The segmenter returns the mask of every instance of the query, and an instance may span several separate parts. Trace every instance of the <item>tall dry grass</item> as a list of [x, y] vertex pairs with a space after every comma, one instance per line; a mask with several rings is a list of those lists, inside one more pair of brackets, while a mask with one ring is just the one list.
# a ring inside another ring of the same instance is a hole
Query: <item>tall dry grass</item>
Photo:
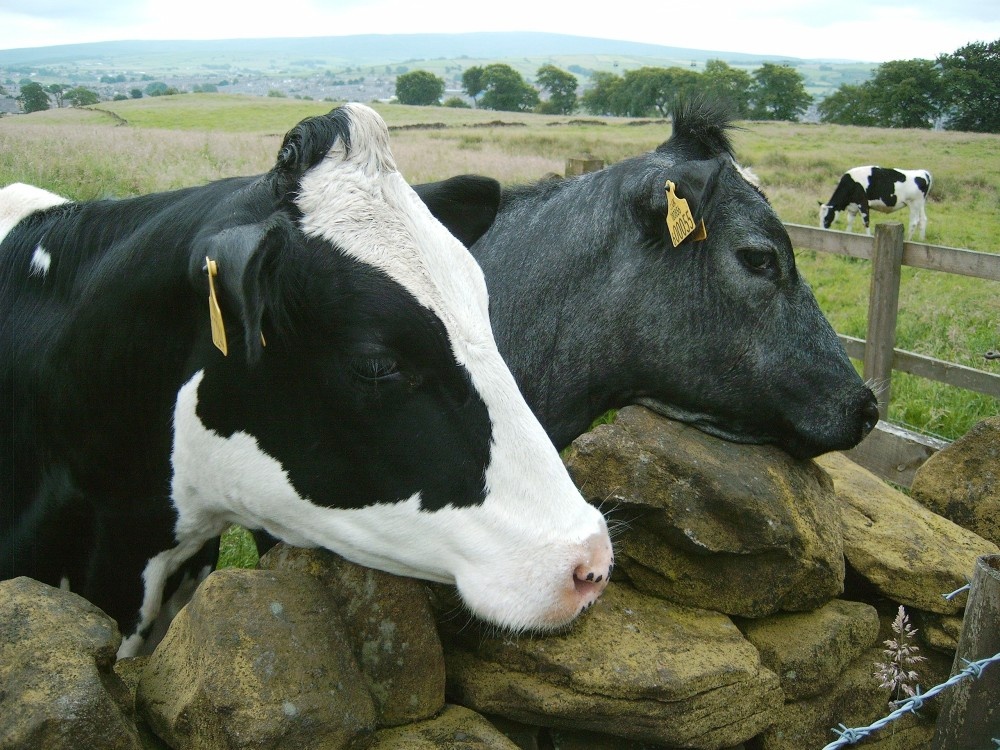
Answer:
[[[283, 133], [301, 118], [330, 110], [332, 103], [231, 96], [191, 95], [101, 104], [112, 114], [82, 110], [63, 110], [0, 119], [0, 184], [23, 180], [76, 199], [132, 195], [202, 183], [220, 177], [261, 173], [271, 167]], [[862, 164], [931, 169], [935, 179], [928, 207], [927, 242], [1000, 253], [1000, 136], [990, 135], [779, 123], [745, 123], [733, 135], [738, 158], [755, 169], [773, 206], [784, 221], [814, 225], [818, 222], [818, 202], [828, 200], [843, 170]], [[391, 126], [394, 155], [403, 175], [414, 184], [469, 172], [491, 175], [506, 184], [530, 182], [550, 172], [562, 173], [567, 157], [590, 155], [611, 163], [652, 149], [670, 135], [668, 123], [606, 118], [561, 117], [393, 105], [375, 105]], [[1000, 348], [1000, 283], [904, 268], [897, 342], [898, 347], [976, 368], [997, 371], [1000, 365], [983, 359], [984, 351]], [[899, 374], [893, 376], [890, 419], [947, 438], [959, 437], [980, 419], [1000, 413], [999, 400]], [[867, 263], [805, 251], [798, 253], [799, 268], [812, 285], [821, 307], [839, 332], [864, 337], [870, 271]], [[908, 221], [905, 211], [887, 216], [873, 214], [873, 221]]]
[[143, 130], [91, 122], [76, 124], [58, 121], [34, 127], [19, 123], [9, 127], [6, 118], [0, 124], [0, 184], [18, 181], [31, 183], [77, 200], [129, 196], [199, 184], [226, 176], [256, 174], [270, 169], [280, 140], [274, 136], [195, 131]]

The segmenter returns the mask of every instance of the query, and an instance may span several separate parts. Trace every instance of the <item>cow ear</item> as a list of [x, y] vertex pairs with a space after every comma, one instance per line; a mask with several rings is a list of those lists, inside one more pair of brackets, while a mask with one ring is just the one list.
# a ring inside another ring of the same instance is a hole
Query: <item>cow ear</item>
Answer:
[[[662, 206], [666, 201], [667, 182], [672, 183], [675, 196], [686, 201], [694, 225], [698, 226], [703, 221], [720, 173], [727, 165], [731, 166], [731, 160], [724, 156], [707, 160], [686, 162], [667, 170], [665, 177], [658, 189], [663, 195], [659, 196], [658, 201]], [[699, 238], [698, 232], [692, 232], [678, 244], [685, 245]], [[670, 210], [668, 205], [659, 213], [662, 217]], [[673, 242], [667, 232], [668, 241]], [[705, 229], [710, 233], [711, 227]]]
[[201, 239], [196, 245], [197, 249], [191, 263], [199, 269], [203, 287], [208, 287], [210, 297], [213, 291], [217, 301], [208, 305], [218, 304], [221, 322], [213, 320], [213, 326], [221, 326], [221, 330], [213, 331], [213, 336], [222, 335], [227, 345], [218, 347], [226, 351], [229, 342], [235, 339], [243, 342], [248, 363], [254, 363], [261, 357], [264, 341], [262, 327], [268, 296], [269, 280], [285, 250], [293, 240], [295, 229], [290, 220], [280, 212], [264, 222], [227, 228]]
[[414, 190], [435, 217], [466, 247], [470, 247], [489, 229], [496, 217], [501, 197], [500, 183], [495, 179], [478, 175], [459, 175], [442, 181], [412, 186]]

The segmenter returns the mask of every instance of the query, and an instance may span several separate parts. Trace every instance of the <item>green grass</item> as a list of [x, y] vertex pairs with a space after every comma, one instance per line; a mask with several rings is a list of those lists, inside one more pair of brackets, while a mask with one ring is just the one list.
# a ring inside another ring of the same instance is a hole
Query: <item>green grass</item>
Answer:
[[250, 532], [238, 526], [231, 526], [221, 537], [217, 567], [222, 568], [236, 567], [243, 568], [255, 568], [259, 559], [255, 542]]
[[[335, 103], [261, 97], [198, 94], [101, 103], [99, 111], [61, 110], [0, 119], [0, 185], [20, 179], [77, 199], [136, 194], [202, 183], [219, 177], [263, 172], [271, 166], [283, 134], [301, 118], [329, 111]], [[818, 203], [829, 198], [841, 173], [849, 167], [869, 163], [931, 170], [935, 181], [928, 206], [928, 243], [1000, 253], [1000, 136], [992, 135], [781, 123], [745, 123], [733, 136], [739, 161], [752, 166], [780, 217], [787, 222], [817, 225]], [[375, 104], [392, 129], [393, 150], [402, 173], [411, 182], [431, 181], [467, 171], [490, 175], [507, 184], [532, 181], [549, 172], [563, 172], [567, 157], [590, 155], [611, 163], [653, 148], [669, 136], [668, 123], [582, 116], [564, 117], [444, 108]], [[901, 286], [897, 347], [996, 373], [1000, 364], [983, 360], [984, 351], [1000, 348], [1000, 283], [906, 268]], [[898, 373], [892, 379], [891, 420], [951, 440], [963, 434], [980, 419], [1000, 413], [1000, 401]], [[804, 250], [797, 253], [800, 270], [812, 286], [822, 309], [840, 333], [865, 336], [869, 275], [868, 262]], [[907, 210], [888, 216], [873, 213], [873, 221], [907, 221]], [[409, 128], [442, 123], [445, 129]]]

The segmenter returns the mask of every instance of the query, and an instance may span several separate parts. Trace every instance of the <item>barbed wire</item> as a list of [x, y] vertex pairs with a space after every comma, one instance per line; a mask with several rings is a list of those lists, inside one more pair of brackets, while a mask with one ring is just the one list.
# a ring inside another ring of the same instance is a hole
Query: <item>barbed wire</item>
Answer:
[[[973, 662], [963, 659], [967, 666], [944, 682], [931, 688], [925, 693], [920, 693], [919, 688], [916, 695], [901, 703], [893, 712], [865, 727], [855, 728], [848, 728], [842, 724], [831, 730], [838, 735], [838, 739], [826, 745], [822, 750], [835, 750], [854, 744], [903, 715], [907, 713], [916, 713], [923, 705], [924, 701], [933, 697], [945, 689], [970, 676], [979, 678], [985, 666], [995, 662], [1000, 662], [1000, 652], [993, 656]], [[1000, 749], [1000, 740], [993, 739], [996, 744]]]
[[971, 586], [970, 582], [965, 584], [965, 585], [956, 590], [952, 592], [947, 594], [943, 594], [942, 597], [949, 601], [959, 594], [964, 592], [970, 590]]

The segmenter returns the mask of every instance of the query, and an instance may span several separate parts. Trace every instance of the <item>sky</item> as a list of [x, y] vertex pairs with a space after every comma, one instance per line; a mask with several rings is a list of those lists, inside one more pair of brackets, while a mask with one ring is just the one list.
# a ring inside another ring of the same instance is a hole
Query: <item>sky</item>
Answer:
[[709, 50], [807, 58], [843, 59], [877, 62], [918, 58], [932, 59], [975, 41], [989, 42], [1000, 39], [1000, 1], [987, 0], [843, 0], [825, 2], [794, 0], [712, 0], [697, 2], [618, 0], [600, 4], [541, 2], [537, 0], [295, 0], [98, 0], [0, 0], [0, 49], [102, 41], [156, 39], [204, 39], [327, 36], [380, 33], [454, 33], [484, 31], [544, 31]]

